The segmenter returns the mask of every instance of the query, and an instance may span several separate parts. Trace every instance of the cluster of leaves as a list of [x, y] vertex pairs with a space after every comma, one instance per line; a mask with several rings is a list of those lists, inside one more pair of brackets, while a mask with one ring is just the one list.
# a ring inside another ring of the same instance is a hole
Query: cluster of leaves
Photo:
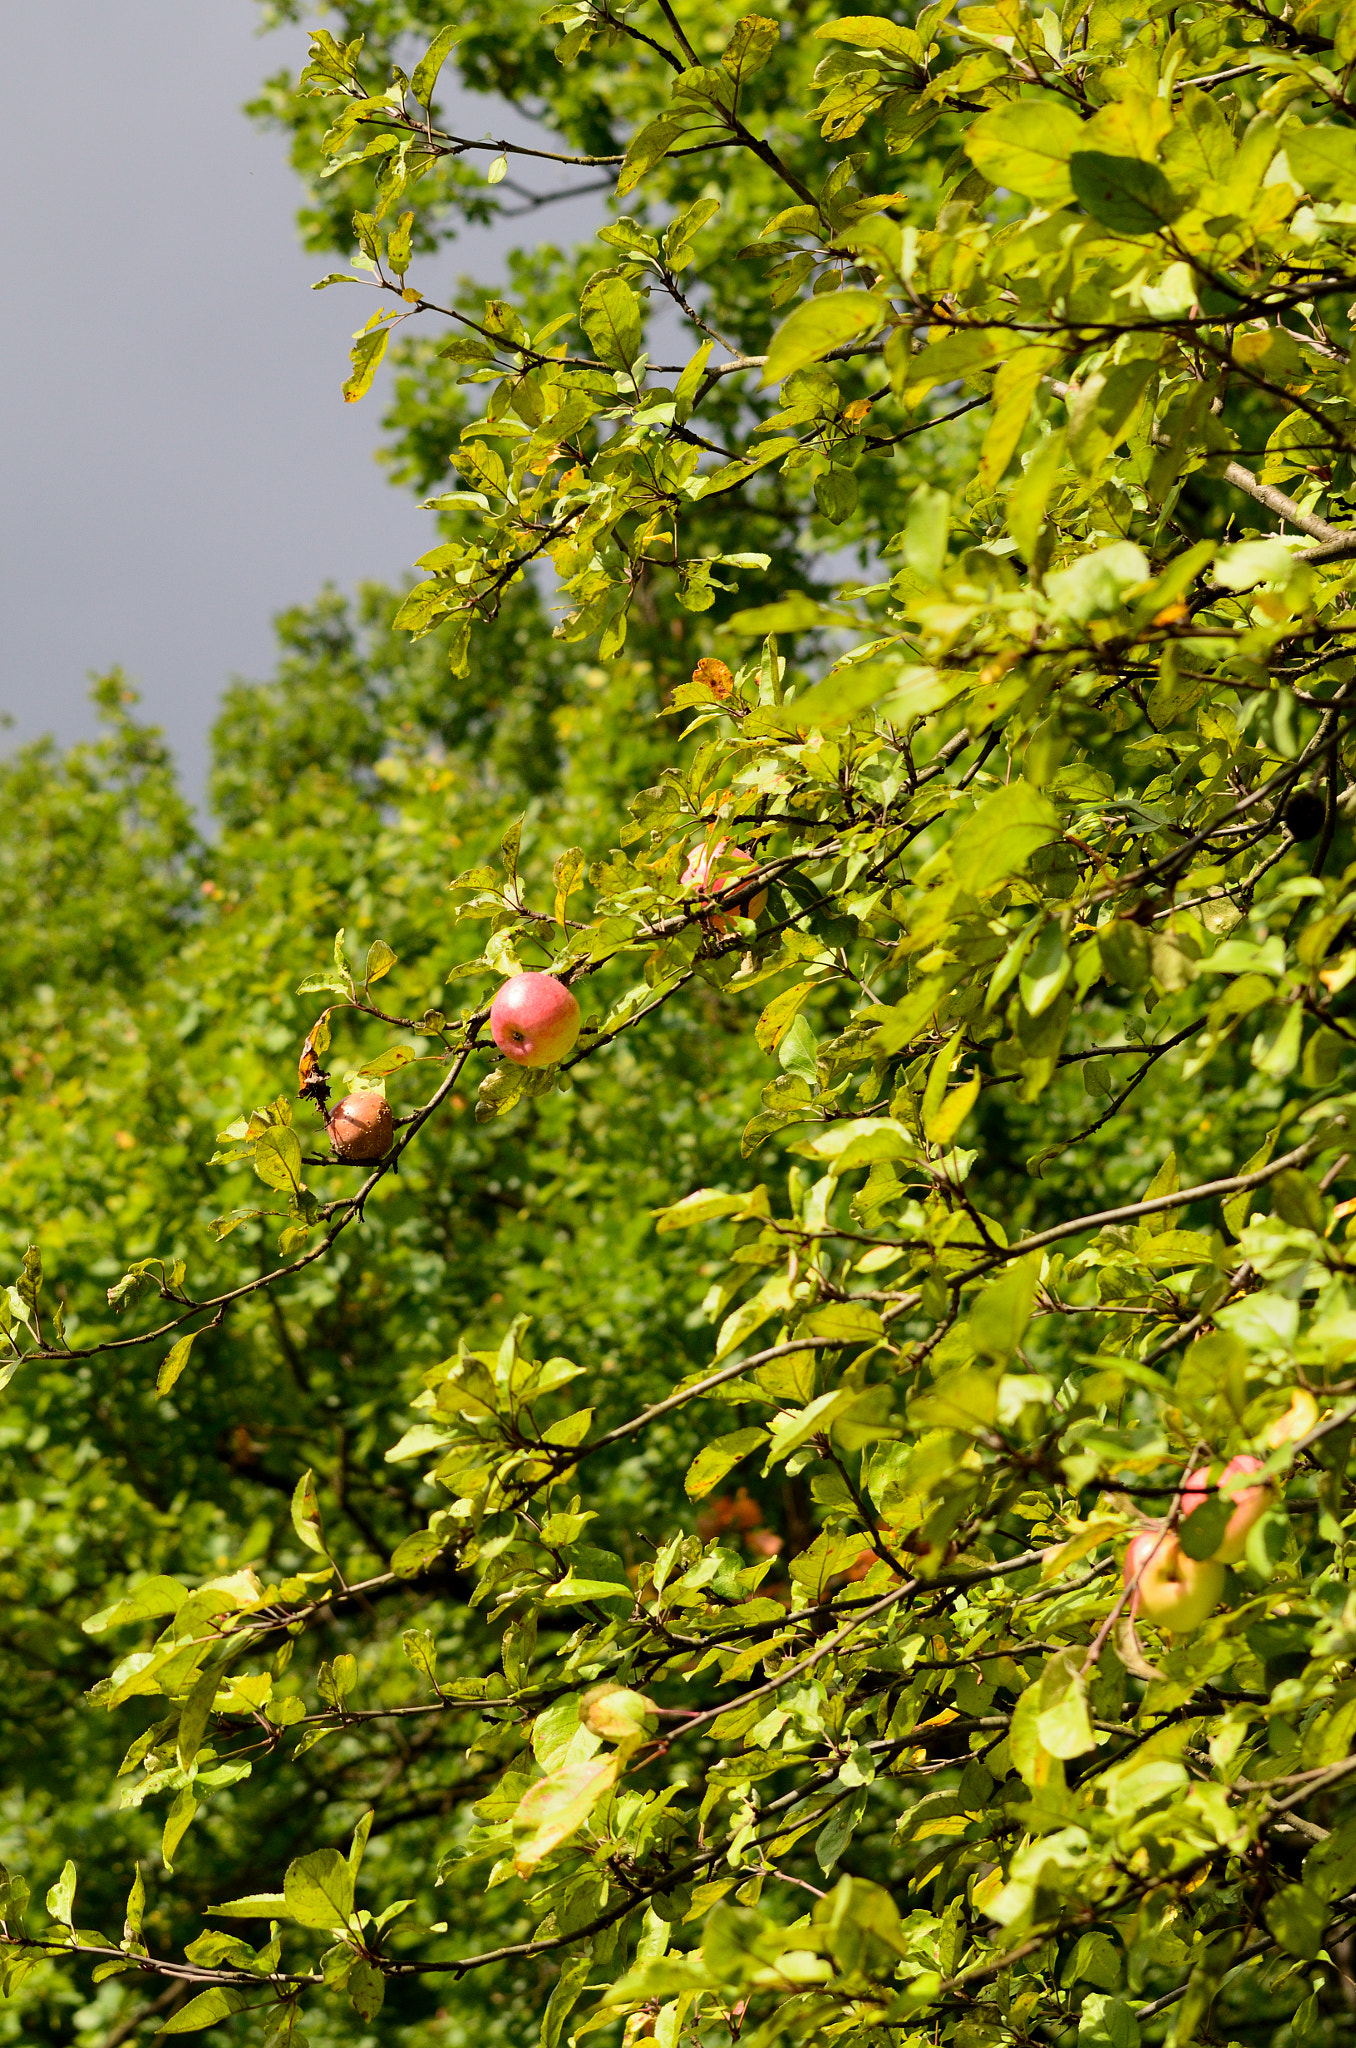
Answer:
[[[492, 1985], [506, 2039], [772, 2043], [1330, 2042], [1343, 2038], [1356, 1908], [1351, 1211], [1356, 885], [1352, 630], [1353, 21], [1319, 5], [1277, 16], [1250, 0], [1034, 14], [1019, 0], [888, 19], [570, 4], [550, 10], [557, 89], [535, 23], [497, 9], [499, 82], [546, 97], [574, 162], [618, 164], [608, 269], [548, 267], [521, 299], [441, 307], [410, 281], [456, 196], [447, 172], [472, 145], [436, 123], [438, 69], [491, 29], [356, 3], [316, 39], [295, 116], [299, 160], [356, 201], [357, 269], [384, 297], [357, 340], [346, 396], [361, 398], [396, 322], [450, 318], [452, 337], [408, 352], [401, 432], [422, 408], [459, 428], [443, 539], [396, 616], [403, 696], [333, 814], [275, 863], [189, 950], [228, 1030], [253, 1029], [220, 1165], [285, 1197], [281, 1218], [243, 1201], [189, 1246], [209, 1181], [191, 1165], [109, 1298], [153, 1325], [115, 1336], [87, 1293], [45, 1322], [36, 1252], [9, 1293], [9, 1399], [159, 1346], [160, 1413], [211, 1412], [203, 1356], [229, 1358], [272, 1319], [303, 1413], [285, 1517], [208, 1569], [135, 1567], [85, 1631], [139, 1630], [92, 1704], [154, 1703], [119, 1774], [169, 1804], [160, 1857], [172, 1873], [201, 1807], [223, 1817], [194, 1907], [268, 1931], [149, 1940], [139, 1870], [121, 1942], [75, 1924], [72, 1863], [33, 1928], [16, 1873], [0, 1924], [9, 1989], [73, 1959], [183, 1995], [164, 2028], [297, 2043], [372, 2021], [433, 2042]], [[1267, 1499], [1207, 1618], [1155, 1628], [1119, 1569], [1128, 1539], [1154, 1523], [1195, 1560], [1214, 1555], [1228, 1506], [1183, 1511], [1189, 1479], [1247, 1454]], [[302, 1143], [335, 1033], [381, 1026], [345, 1083], [411, 1091], [389, 1156], [354, 1177]], [[600, 1192], [590, 1224], [533, 1262], [478, 1223], [452, 1171], [491, 1178], [514, 1149], [571, 1214], [581, 1162]], [[486, 1060], [487, 993], [528, 966], [570, 981], [587, 1019], [564, 1066], [528, 1073]], [[468, 734], [485, 699], [523, 701], [552, 664], [564, 768], [523, 819]], [[348, 1315], [397, 1351], [360, 1407], [336, 1389], [338, 1447], [321, 1463], [304, 1310], [344, 1367]], [[294, 997], [282, 963], [341, 923], [374, 934], [360, 974], [340, 939]], [[265, 1019], [226, 980], [263, 935], [279, 957]], [[603, 1339], [568, 1291], [611, 1290], [632, 1285], [626, 1343]], [[860, 546], [863, 579], [826, 584], [812, 558], [831, 530]], [[363, 1851], [422, 1801], [434, 1829], [385, 1865]], [[693, 352], [667, 370], [645, 348], [656, 292]], [[555, 641], [544, 636], [529, 571], [549, 556], [566, 598]], [[221, 873], [278, 828], [235, 775], [243, 817]], [[25, 1188], [66, 1287], [85, 1246]], [[302, 1785], [342, 1807], [344, 1849], [294, 1813]], [[367, 859], [333, 844], [385, 801], [395, 806]], [[264, 1815], [273, 1862], [226, 1853]], [[660, 710], [653, 741], [617, 729], [639, 707]], [[671, 620], [703, 657], [677, 680]], [[720, 569], [764, 579], [741, 612]]]

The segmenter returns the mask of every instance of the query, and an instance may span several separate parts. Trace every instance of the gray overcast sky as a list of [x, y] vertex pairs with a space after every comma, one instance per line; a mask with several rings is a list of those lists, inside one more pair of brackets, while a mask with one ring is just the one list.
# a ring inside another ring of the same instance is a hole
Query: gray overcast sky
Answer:
[[[387, 384], [381, 380], [360, 406], [340, 402], [350, 333], [369, 309], [356, 291], [307, 289], [332, 263], [303, 253], [292, 225], [298, 194], [280, 139], [258, 132], [238, 110], [267, 73], [303, 62], [307, 40], [298, 29], [257, 37], [253, 0], [10, 0], [4, 10], [8, 74], [26, 87], [10, 94], [0, 145], [8, 224], [0, 607], [0, 708], [15, 719], [7, 743], [50, 730], [66, 741], [93, 731], [86, 672], [121, 663], [143, 691], [144, 710], [168, 731], [193, 794], [201, 792], [209, 724], [230, 675], [267, 676], [273, 664], [271, 615], [332, 582], [401, 577], [431, 540], [431, 517], [387, 483], [373, 459]], [[480, 230], [459, 243], [448, 268], [492, 280], [498, 268], [492, 234]], [[470, 99], [463, 133], [508, 132], [527, 138], [529, 123]], [[551, 235], [588, 231], [578, 203], [550, 212]]]

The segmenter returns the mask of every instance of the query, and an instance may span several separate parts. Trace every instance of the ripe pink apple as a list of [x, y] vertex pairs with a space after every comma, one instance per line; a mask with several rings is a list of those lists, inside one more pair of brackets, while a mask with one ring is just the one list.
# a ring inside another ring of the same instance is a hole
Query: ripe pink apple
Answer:
[[[754, 865], [753, 857], [743, 848], [723, 838], [711, 844], [699, 842], [690, 849], [680, 885], [684, 891], [708, 898], [736, 886], [740, 878], [737, 867]], [[736, 914], [755, 920], [767, 906], [767, 890], [763, 889], [738, 908]], [[732, 927], [730, 919], [715, 913], [709, 920], [715, 931], [726, 932]]]
[[556, 1065], [571, 1051], [579, 1034], [581, 1013], [575, 997], [563, 983], [548, 973], [532, 971], [517, 974], [504, 983], [495, 996], [490, 1013], [490, 1027], [495, 1044], [507, 1059], [523, 1067], [540, 1068]]
[[373, 1160], [384, 1156], [390, 1146], [393, 1134], [392, 1114], [384, 1096], [374, 1091], [363, 1091], [348, 1095], [335, 1105], [327, 1119], [327, 1127], [333, 1150], [340, 1159], [351, 1161]]
[[[1236, 1563], [1244, 1556], [1248, 1533], [1266, 1510], [1273, 1496], [1270, 1483], [1255, 1487], [1243, 1486], [1242, 1481], [1261, 1469], [1261, 1460], [1244, 1453], [1234, 1458], [1225, 1467], [1218, 1480], [1218, 1491], [1237, 1503], [1213, 1555], [1214, 1560], [1228, 1564]], [[1213, 1490], [1206, 1471], [1198, 1471], [1188, 1479], [1182, 1490], [1182, 1515], [1184, 1519], [1205, 1503]]]
[[1183, 1519], [1205, 1503], [1209, 1496], [1211, 1487], [1207, 1468], [1199, 1468], [1190, 1475], [1181, 1488], [1181, 1515]]
[[1253, 1456], [1245, 1454], [1233, 1458], [1225, 1467], [1219, 1482], [1220, 1492], [1237, 1503], [1223, 1537], [1215, 1552], [1215, 1558], [1226, 1564], [1237, 1563], [1245, 1554], [1248, 1533], [1266, 1511], [1273, 1498], [1273, 1489], [1269, 1481], [1257, 1486], [1245, 1486], [1242, 1481], [1262, 1470], [1262, 1461]]
[[1131, 1602], [1131, 1615], [1140, 1614], [1157, 1626], [1180, 1634], [1199, 1627], [1218, 1603], [1224, 1587], [1224, 1566], [1215, 1560], [1197, 1561], [1186, 1556], [1175, 1535], [1151, 1527], [1133, 1538], [1127, 1549], [1123, 1571], [1125, 1586], [1135, 1588]]

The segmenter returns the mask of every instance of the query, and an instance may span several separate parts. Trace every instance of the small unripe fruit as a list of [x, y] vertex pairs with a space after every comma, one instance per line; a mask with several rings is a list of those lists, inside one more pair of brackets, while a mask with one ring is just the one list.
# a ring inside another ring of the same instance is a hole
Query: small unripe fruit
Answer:
[[[744, 849], [722, 838], [709, 845], [700, 841], [690, 849], [680, 885], [685, 892], [708, 898], [735, 887], [742, 878], [736, 873], [737, 867], [754, 865], [753, 857]], [[743, 904], [735, 908], [735, 915], [756, 919], [766, 907], [768, 896], [765, 887]], [[731, 928], [730, 918], [714, 913], [709, 921], [716, 931], [725, 932]]]
[[374, 1091], [365, 1091], [348, 1095], [335, 1105], [326, 1122], [333, 1150], [339, 1158], [348, 1161], [365, 1161], [382, 1158], [389, 1149], [393, 1134], [393, 1121], [390, 1108], [384, 1096]]
[[1225, 1574], [1223, 1565], [1214, 1560], [1198, 1561], [1188, 1557], [1174, 1535], [1159, 1529], [1148, 1529], [1130, 1541], [1123, 1566], [1124, 1586], [1135, 1588], [1131, 1602], [1131, 1615], [1141, 1614], [1158, 1627], [1185, 1634], [1199, 1627], [1217, 1605], [1223, 1591]]
[[578, 1037], [581, 1019], [579, 1005], [570, 990], [552, 975], [531, 970], [511, 977], [497, 992], [490, 1011], [490, 1027], [494, 1042], [505, 1058], [520, 1066], [539, 1068], [557, 1065], [572, 1049]]

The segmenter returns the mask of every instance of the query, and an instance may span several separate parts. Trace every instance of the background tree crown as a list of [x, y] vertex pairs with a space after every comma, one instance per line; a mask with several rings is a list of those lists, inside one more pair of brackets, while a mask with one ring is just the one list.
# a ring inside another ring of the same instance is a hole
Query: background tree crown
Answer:
[[[10, 2038], [111, 2044], [209, 2028], [240, 2042], [683, 2042], [1336, 2044], [1349, 2028], [1355, 1861], [1349, 1237], [1352, 848], [1352, 18], [1338, 8], [997, 6], [841, 17], [819, 7], [738, 18], [707, 4], [441, 10], [376, 0], [328, 8], [303, 77], [269, 84], [257, 111], [291, 131], [308, 238], [360, 312], [343, 396], [359, 403], [393, 347], [390, 461], [439, 522], [411, 588], [323, 598], [281, 621], [277, 680], [232, 690], [217, 730], [214, 843], [197, 841], [162, 749], [110, 678], [99, 746], [14, 757], [0, 829], [14, 974], [3, 1207], [16, 1279], [1, 1298], [9, 1812], [0, 1936]], [[440, 282], [461, 219], [545, 220], [552, 193], [595, 180], [613, 195], [593, 248], [522, 247], [497, 295]], [[584, 1028], [559, 1068], [496, 1059], [487, 1016], [497, 986], [526, 970], [569, 982]], [[560, 148], [453, 133], [437, 96], [451, 75], [549, 124]], [[318, 1110], [354, 1089], [388, 1096], [395, 1138], [375, 1164], [336, 1161]]]

